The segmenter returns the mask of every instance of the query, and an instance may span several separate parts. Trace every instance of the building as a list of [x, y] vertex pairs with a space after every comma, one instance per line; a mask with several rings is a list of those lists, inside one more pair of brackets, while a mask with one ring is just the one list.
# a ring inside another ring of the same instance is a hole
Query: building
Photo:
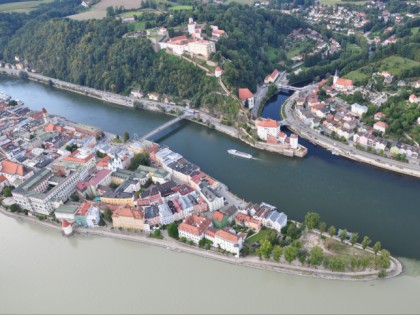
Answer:
[[25, 182], [13, 190], [12, 194], [15, 200], [22, 208], [34, 213], [39, 214], [48, 215], [66, 201], [75, 192], [77, 183], [81, 180], [81, 171], [75, 171], [71, 173], [66, 177], [56, 177], [49, 169], [42, 169]]
[[237, 257], [239, 257], [240, 252], [243, 246], [243, 242], [245, 238], [245, 234], [241, 233], [239, 236], [234, 233], [230, 231], [226, 228], [227, 229], [218, 230], [215, 234], [214, 239], [213, 246], [217, 248], [220, 247], [220, 249], [233, 253]]
[[278, 122], [272, 119], [258, 118], [255, 122], [257, 129], [257, 134], [259, 138], [265, 141], [267, 141], [267, 139], [269, 135], [275, 138], [277, 138], [280, 132], [280, 126]]
[[383, 119], [387, 116], [385, 114], [381, 112], [377, 112], [376, 114], [375, 112], [374, 119], [376, 121], [378, 121]]
[[238, 91], [238, 96], [241, 102], [242, 106], [246, 107], [245, 106], [247, 102], [248, 105], [248, 108], [251, 109], [254, 107], [255, 100], [254, 98], [254, 94], [247, 88], [239, 88]]
[[373, 125], [373, 129], [380, 132], [385, 133], [387, 128], [390, 126], [388, 124], [384, 122], [379, 121], [377, 122]]
[[208, 205], [208, 209], [212, 212], [218, 210], [224, 206], [224, 198], [222, 197], [215, 191], [210, 186], [206, 181], [203, 181], [199, 186], [201, 195]]
[[215, 68], [215, 72], [214, 74], [216, 78], [220, 77], [223, 73], [222, 69], [218, 66]]
[[72, 235], [73, 231], [72, 224], [71, 224], [67, 221], [66, 220], [62, 220], [62, 224], [61, 225], [63, 232], [65, 236], [69, 236]]
[[184, 237], [188, 240], [190, 240], [196, 244], [198, 244], [200, 240], [204, 238], [204, 233], [212, 224], [210, 220], [204, 217], [199, 216], [195, 214], [193, 214], [188, 217], [179, 225], [178, 229], [180, 238]]
[[27, 167], [21, 164], [7, 160], [4, 160], [0, 162], [0, 174], [4, 176], [8, 181], [10, 184], [14, 185], [18, 185], [29, 178], [35, 173]]
[[189, 42], [188, 45], [189, 52], [192, 54], [199, 55], [203, 56], [206, 60], [210, 59], [211, 54], [215, 52], [216, 52], [215, 43], [211, 41], [205, 40], [199, 40], [197, 41]]
[[283, 212], [279, 213], [278, 211], [274, 210], [273, 210], [269, 216], [267, 220], [266, 226], [275, 230], [279, 233], [280, 233], [282, 228], [286, 227], [287, 223], [287, 214], [286, 216]]
[[143, 215], [141, 211], [130, 208], [124, 207], [120, 207], [114, 211], [112, 215], [113, 227], [115, 228], [134, 229], [142, 231], [144, 230], [144, 219]]
[[65, 204], [67, 205], [62, 205], [57, 208], [54, 212], [56, 219], [61, 220], [66, 220], [70, 222], [74, 222], [75, 220], [75, 215], [80, 206], [80, 204]]
[[274, 83], [278, 77], [279, 76], [279, 72], [276, 68], [272, 73], [265, 78], [264, 81], [265, 84]]
[[416, 103], [414, 104], [420, 103], [420, 98], [418, 98], [415, 94], [411, 94], [413, 95], [410, 95], [409, 100], [410, 103]]
[[368, 112], [368, 107], [366, 106], [361, 105], [357, 103], [351, 105], [351, 112], [356, 115], [360, 117]]
[[336, 72], [333, 79], [333, 88], [334, 88], [338, 91], [351, 91], [353, 88], [353, 81], [348, 79], [340, 78], [338, 76], [337, 70]]
[[84, 202], [79, 208], [75, 214], [75, 221], [78, 226], [91, 228], [93, 227], [97, 227], [99, 223], [100, 219], [100, 209], [95, 206], [87, 202]]
[[220, 211], [216, 211], [213, 213], [212, 220], [213, 226], [218, 229], [221, 229], [225, 227], [229, 224], [228, 217], [221, 212]]

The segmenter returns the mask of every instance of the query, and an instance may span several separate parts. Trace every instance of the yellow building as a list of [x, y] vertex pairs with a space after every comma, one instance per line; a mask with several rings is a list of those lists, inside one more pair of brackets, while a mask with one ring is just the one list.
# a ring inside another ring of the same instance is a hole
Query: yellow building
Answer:
[[114, 211], [112, 216], [113, 224], [114, 228], [134, 229], [139, 230], [144, 230], [144, 219], [143, 215], [140, 211], [129, 208], [123, 207], [125, 208], [120, 208]]
[[103, 195], [101, 198], [101, 202], [108, 204], [120, 206], [127, 206], [134, 207], [134, 198], [133, 194], [124, 193], [124, 195], [131, 195], [126, 197], [120, 195], [118, 196], [107, 196]]

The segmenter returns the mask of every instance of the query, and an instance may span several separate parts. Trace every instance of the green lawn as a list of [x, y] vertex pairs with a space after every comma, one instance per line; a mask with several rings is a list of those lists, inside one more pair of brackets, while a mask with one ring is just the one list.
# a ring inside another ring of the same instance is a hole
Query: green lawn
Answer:
[[382, 60], [380, 65], [379, 67], [379, 71], [388, 71], [392, 73], [394, 75], [399, 75], [404, 70], [406, 70], [416, 66], [420, 66], [420, 62], [415, 61], [405, 58], [398, 56], [391, 56]]
[[129, 31], [134, 32], [134, 31], [145, 30], [145, 26], [146, 22], [144, 21], [139, 21], [135, 22], [127, 24]]
[[262, 229], [259, 233], [255, 234], [246, 240], [246, 243], [251, 244], [256, 243], [254, 242], [259, 242], [267, 238], [268, 236], [272, 231], [273, 230], [267, 229], [263, 230]]
[[192, 10], [193, 8], [192, 6], [188, 5], [175, 5], [177, 6], [170, 7], [169, 6], [168, 11], [175, 11], [188, 10]]
[[418, 33], [420, 28], [420, 27], [414, 27], [416, 28], [412, 28], [411, 31], [413, 35]]
[[345, 75], [344, 78], [350, 79], [355, 81], [360, 80], [362, 80], [368, 78], [369, 76], [361, 72], [359, 71], [361, 70], [355, 70]]
[[138, 11], [125, 12], [118, 15], [123, 18], [128, 17], [133, 17], [137, 15], [138, 16], [142, 15], [142, 11], [138, 10]]
[[354, 44], [347, 44], [346, 50], [350, 52], [355, 53], [359, 52], [361, 49], [358, 45]]
[[33, 0], [35, 1], [16, 2], [12, 3], [0, 4], [0, 12], [6, 13], [11, 12], [28, 12], [38, 7], [40, 4], [52, 2], [54, 0]]

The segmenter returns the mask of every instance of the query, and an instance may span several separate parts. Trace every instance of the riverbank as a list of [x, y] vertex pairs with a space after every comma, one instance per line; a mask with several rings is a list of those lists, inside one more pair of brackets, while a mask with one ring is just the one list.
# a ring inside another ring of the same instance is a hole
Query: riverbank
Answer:
[[[60, 80], [47, 77], [36, 73], [26, 72], [30, 80], [47, 85], [51, 84], [56, 88], [64, 90], [118, 105], [134, 109], [137, 108], [173, 116], [173, 112], [185, 111], [186, 107], [162, 102], [153, 101], [146, 99], [136, 99], [109, 92], [102, 91], [74, 84]], [[274, 146], [256, 142], [255, 144], [241, 137], [238, 129], [230, 126], [223, 125], [220, 120], [212, 116], [205, 112], [195, 109], [195, 111], [199, 114], [201, 121], [192, 117], [184, 118], [192, 122], [217, 131], [239, 140], [256, 149], [272, 152], [291, 157], [303, 157], [307, 154], [297, 154], [291, 155], [289, 151]], [[5, 68], [0, 68], [0, 72], [12, 76], [19, 77], [20, 70]], [[142, 106], [136, 107], [135, 102], [140, 102]]]
[[[375, 270], [370, 270], [358, 272], [337, 272], [294, 265], [261, 260], [257, 257], [243, 257], [237, 258], [212, 251], [208, 251], [193, 246], [187, 245], [166, 236], [163, 240], [151, 238], [144, 234], [137, 234], [125, 232], [119, 232], [108, 230], [105, 228], [96, 228], [92, 229], [82, 228], [76, 228], [73, 237], [94, 236], [106, 237], [115, 239], [126, 240], [161, 247], [172, 251], [194, 255], [236, 265], [264, 270], [296, 275], [313, 277], [332, 280], [360, 281], [377, 280], [379, 271]], [[9, 217], [39, 225], [61, 232], [60, 226], [51, 222], [41, 221], [36, 218], [9, 212], [0, 206], [0, 213]], [[403, 267], [400, 261], [396, 257], [391, 257], [391, 265], [386, 271], [386, 278], [392, 278], [401, 274]]]
[[371, 154], [367, 152], [358, 150], [357, 148], [341, 143], [340, 142], [324, 136], [305, 125], [297, 118], [295, 116], [292, 109], [293, 104], [297, 98], [297, 94], [294, 94], [283, 104], [281, 112], [284, 118], [289, 122], [288, 129], [302, 138], [303, 138], [314, 144], [318, 145], [343, 157], [362, 163], [368, 164], [379, 168], [398, 173], [415, 177], [420, 178], [420, 166], [396, 161], [384, 158], [380, 156]]

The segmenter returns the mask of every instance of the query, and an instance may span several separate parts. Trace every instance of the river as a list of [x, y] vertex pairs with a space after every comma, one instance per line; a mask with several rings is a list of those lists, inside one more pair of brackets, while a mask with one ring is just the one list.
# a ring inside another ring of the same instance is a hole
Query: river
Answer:
[[[201, 312], [317, 312], [419, 312], [420, 306], [417, 296], [420, 288], [420, 265], [418, 261], [403, 259], [410, 264], [403, 276], [393, 280], [364, 283], [347, 283], [289, 276], [237, 267], [141, 245], [106, 239], [64, 239], [59, 234], [1, 217], [0, 221], [2, 258], [0, 262], [0, 296], [8, 295], [0, 304], [0, 312], [22, 312], [33, 310], [40, 312], [68, 311], [111, 312], [170, 311]], [[276, 205], [292, 219], [302, 220], [307, 211], [317, 211], [325, 221], [338, 227], [369, 235], [374, 241], [378, 240], [396, 256], [420, 259], [420, 246], [415, 245], [420, 238], [419, 180], [387, 172], [335, 156], [324, 150], [305, 143], [310, 152], [305, 159], [294, 159], [254, 149], [230, 137], [189, 122], [180, 122], [155, 141], [167, 145], [201, 167], [206, 172], [228, 185], [233, 192], [247, 200], [258, 202], [265, 201]], [[171, 118], [160, 114], [119, 107], [72, 93], [58, 90], [36, 83], [0, 77], [0, 91], [22, 100], [32, 109], [45, 107], [50, 113], [64, 116], [72, 120], [97, 126], [107, 131], [122, 134], [126, 129], [131, 136], [144, 134]], [[229, 156], [225, 151], [231, 147], [255, 155], [256, 160], [245, 160]]]

